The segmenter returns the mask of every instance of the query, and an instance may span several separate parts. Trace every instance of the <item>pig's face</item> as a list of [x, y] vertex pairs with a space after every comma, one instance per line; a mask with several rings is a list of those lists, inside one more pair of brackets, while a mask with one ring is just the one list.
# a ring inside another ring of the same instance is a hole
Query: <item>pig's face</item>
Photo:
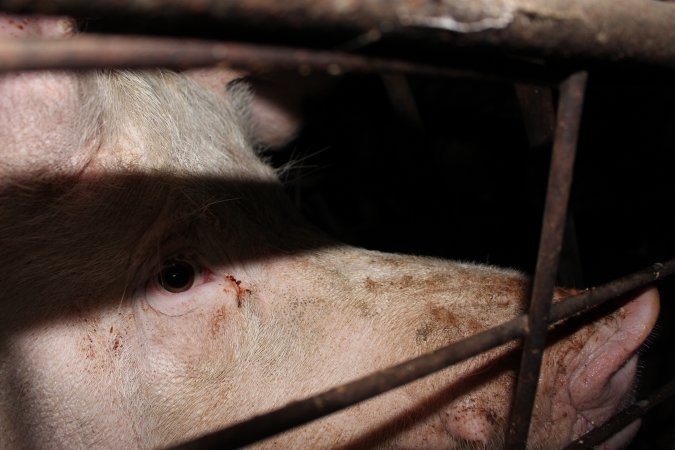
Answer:
[[[6, 282], [0, 292], [0, 447], [109, 448], [158, 447], [186, 440], [423, 353], [521, 314], [528, 291], [527, 281], [515, 272], [425, 258], [383, 254], [337, 245], [302, 223], [288, 205], [273, 172], [251, 150], [245, 116], [246, 93], [238, 87], [219, 97], [180, 75], [163, 72], [141, 74], [109, 72], [84, 75], [45, 73], [3, 75], [0, 81], [0, 262]], [[500, 445], [510, 402], [513, 374], [512, 346], [504, 346], [417, 382], [260, 444], [278, 448], [358, 447], [457, 448], [482, 444], [490, 448]], [[609, 417], [629, 397], [636, 364], [634, 354], [656, 320], [658, 295], [651, 289], [611, 316], [559, 340], [547, 351], [532, 429], [533, 444], [555, 449]]]

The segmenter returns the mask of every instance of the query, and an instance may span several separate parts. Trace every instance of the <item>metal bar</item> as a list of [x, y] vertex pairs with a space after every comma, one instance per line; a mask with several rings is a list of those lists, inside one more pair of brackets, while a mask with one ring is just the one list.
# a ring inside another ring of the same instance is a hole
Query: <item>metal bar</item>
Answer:
[[675, 379], [668, 383], [657, 390], [646, 399], [637, 402], [622, 411], [601, 426], [592, 430], [566, 447], [565, 450], [579, 450], [591, 448], [604, 442], [615, 434], [623, 429], [634, 421], [643, 416], [652, 409], [675, 395]]
[[174, 449], [232, 449], [244, 446], [307, 423], [425, 376], [516, 338], [522, 333], [526, 324], [526, 316], [524, 315], [491, 329], [490, 332], [482, 332], [435, 351], [353, 381], [308, 398], [291, 403], [281, 408], [268, 413], [256, 416], [248, 420], [179, 446]]
[[312, 31], [328, 33], [343, 30], [358, 34], [375, 30], [384, 35], [427, 43], [431, 40], [459, 46], [499, 47], [523, 54], [557, 58], [579, 58], [609, 61], [631, 61], [675, 68], [675, 5], [664, 2], [637, 0], [494, 0], [489, 2], [418, 0], [377, 0], [361, 1], [325, 0], [191, 0], [96, 0], [0, 0], [0, 9], [10, 12], [127, 17], [132, 16], [155, 21], [163, 20], [200, 22], [206, 20], [226, 25], [254, 28], [263, 27], [300, 32]]
[[338, 52], [320, 51], [289, 47], [184, 39], [114, 36], [88, 34], [65, 39], [0, 39], [0, 71], [21, 70], [117, 68], [145, 68], [158, 66], [180, 69], [221, 64], [229, 67], [247, 69], [256, 73], [274, 69], [286, 69], [297, 70], [302, 73], [312, 70], [321, 70], [335, 75], [348, 72], [369, 73], [393, 73], [448, 77], [467, 77], [488, 80], [504, 80], [502, 78], [468, 70], [456, 70], [438, 66], [410, 62], [402, 60], [370, 57]]
[[549, 316], [549, 324], [553, 324], [561, 320], [569, 318], [575, 315], [583, 313], [600, 305], [608, 299], [615, 298], [626, 293], [647, 285], [652, 282], [671, 275], [675, 272], [675, 258], [664, 263], [656, 263], [649, 267], [613, 281], [597, 287], [591, 288], [573, 296], [566, 298], [564, 301], [555, 303], [551, 308]]
[[[410, 382], [514, 339], [522, 334], [527, 322], [527, 316], [523, 315], [498, 326], [461, 340], [435, 351], [308, 398], [291, 403], [285, 406], [173, 448], [184, 450], [196, 449], [238, 448], [258, 441], [322, 417]], [[550, 324], [584, 312], [610, 299], [675, 273], [675, 258], [663, 264], [657, 264], [606, 284], [567, 298], [553, 305], [551, 309]]]
[[525, 448], [544, 349], [546, 345], [549, 312], [554, 290], [557, 270], [566, 220], [566, 213], [570, 190], [587, 74], [583, 71], [572, 75], [561, 84], [556, 130], [548, 183], [540, 244], [528, 318], [528, 326], [524, 340], [521, 362], [507, 437], [507, 449], [518, 449]]
[[[530, 148], [531, 158], [537, 158], [540, 152], [545, 151], [549, 155], [555, 128], [555, 113], [552, 88], [518, 83], [514, 86], [523, 118]], [[570, 288], [585, 288], [581, 267], [581, 262], [574, 220], [571, 211], [567, 217], [559, 264], [558, 275], [556, 281], [558, 285]], [[538, 190], [539, 182], [533, 188]]]

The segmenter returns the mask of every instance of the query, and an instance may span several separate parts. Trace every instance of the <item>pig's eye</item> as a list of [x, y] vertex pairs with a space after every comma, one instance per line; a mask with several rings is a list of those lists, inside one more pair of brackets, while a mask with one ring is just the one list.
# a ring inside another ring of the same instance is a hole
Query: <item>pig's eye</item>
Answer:
[[173, 260], [166, 261], [161, 270], [157, 276], [157, 284], [166, 291], [172, 293], [180, 293], [189, 290], [194, 284], [197, 271], [193, 265], [186, 261], [173, 259]]
[[167, 256], [146, 283], [143, 293], [144, 299], [151, 308], [160, 313], [171, 316], [181, 316], [197, 308], [201, 300], [209, 291], [209, 284], [215, 281], [215, 277], [205, 262], [197, 255], [193, 253], [173, 253], [173, 256]]

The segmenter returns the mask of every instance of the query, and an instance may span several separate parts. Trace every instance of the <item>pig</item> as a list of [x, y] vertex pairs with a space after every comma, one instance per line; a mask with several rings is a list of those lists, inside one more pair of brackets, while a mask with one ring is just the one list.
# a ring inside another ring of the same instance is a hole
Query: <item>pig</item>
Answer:
[[[175, 445], [425, 353], [524, 313], [531, 281], [516, 271], [474, 264], [364, 250], [338, 243], [305, 223], [285, 196], [277, 175], [253, 149], [261, 124], [252, 119], [249, 90], [218, 71], [188, 75], [164, 70], [145, 71], [102, 70], [89, 72], [2, 73], [0, 82], [0, 260], [4, 282], [0, 291], [0, 448], [158, 448]], [[383, 395], [256, 444], [260, 448], [498, 448], [503, 445], [515, 375], [516, 343], [509, 343]], [[659, 305], [658, 292], [652, 288], [636, 293], [620, 309], [591, 323], [575, 324], [546, 348], [528, 448], [559, 448], [606, 420], [631, 399], [639, 349], [656, 321]], [[75, 30], [69, 19], [1, 16], [3, 36], [66, 36]], [[640, 424], [634, 423], [607, 443], [608, 449], [625, 446]]]

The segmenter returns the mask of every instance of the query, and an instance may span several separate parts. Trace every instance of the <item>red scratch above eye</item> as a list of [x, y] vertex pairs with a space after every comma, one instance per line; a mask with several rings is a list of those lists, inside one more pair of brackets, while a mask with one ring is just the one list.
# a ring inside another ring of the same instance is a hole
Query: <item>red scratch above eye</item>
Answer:
[[229, 281], [235, 289], [237, 302], [237, 307], [241, 307], [245, 298], [252, 293], [250, 289], [241, 287], [241, 281], [236, 279], [233, 275], [225, 275], [224, 277], [225, 281]]

